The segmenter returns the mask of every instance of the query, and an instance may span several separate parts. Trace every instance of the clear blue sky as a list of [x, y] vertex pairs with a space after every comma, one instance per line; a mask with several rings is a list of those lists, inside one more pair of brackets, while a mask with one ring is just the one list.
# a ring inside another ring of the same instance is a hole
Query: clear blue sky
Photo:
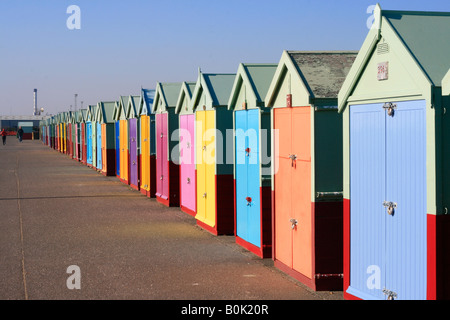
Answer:
[[[33, 110], [33, 89], [38, 88], [38, 107], [45, 107], [45, 112], [52, 114], [74, 108], [74, 94], [78, 93], [77, 106], [95, 104], [99, 101], [116, 100], [120, 95], [139, 94], [141, 87], [154, 89], [156, 82], [196, 81], [199, 66], [203, 72], [220, 73], [236, 73], [239, 62], [277, 63], [283, 50], [358, 50], [368, 33], [367, 20], [371, 17], [366, 8], [378, 2], [363, 0], [120, 0], [0, 0], [0, 115], [30, 115]], [[379, 0], [382, 10], [450, 11], [450, 0]], [[69, 30], [65, 24], [70, 15], [66, 11], [71, 4], [78, 5], [81, 11], [81, 30]]]

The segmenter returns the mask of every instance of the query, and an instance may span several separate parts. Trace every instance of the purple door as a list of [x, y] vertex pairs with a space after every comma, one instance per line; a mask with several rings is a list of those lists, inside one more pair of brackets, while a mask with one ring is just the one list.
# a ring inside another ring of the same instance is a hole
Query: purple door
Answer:
[[130, 185], [136, 186], [137, 188], [138, 184], [138, 168], [137, 145], [137, 119], [129, 119], [129, 142], [130, 164]]
[[167, 114], [156, 114], [156, 136], [157, 152], [156, 169], [157, 173], [156, 177], [157, 181], [156, 195], [161, 198], [167, 200], [168, 198], [168, 182], [168, 144], [168, 133]]
[[195, 115], [181, 115], [180, 118], [180, 179], [181, 205], [184, 209], [188, 209], [190, 211], [195, 212], [196, 208], [195, 204], [196, 200], [195, 160], [194, 135], [194, 127]]

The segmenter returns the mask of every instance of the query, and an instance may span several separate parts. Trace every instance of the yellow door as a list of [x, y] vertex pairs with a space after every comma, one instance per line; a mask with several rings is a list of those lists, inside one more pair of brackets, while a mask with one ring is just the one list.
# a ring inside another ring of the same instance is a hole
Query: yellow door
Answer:
[[63, 123], [63, 152], [66, 153], [66, 139], [67, 133], [66, 129], [67, 131], [66, 125], [67, 124]]
[[143, 115], [140, 117], [141, 123], [141, 135], [140, 133], [141, 139], [141, 184], [140, 188], [150, 192], [150, 155], [149, 124], [149, 116]]
[[198, 111], [196, 114], [196, 150], [197, 172], [197, 210], [196, 219], [212, 227], [215, 227], [216, 220], [215, 181], [216, 165], [215, 156], [216, 152], [215, 137], [215, 111]]

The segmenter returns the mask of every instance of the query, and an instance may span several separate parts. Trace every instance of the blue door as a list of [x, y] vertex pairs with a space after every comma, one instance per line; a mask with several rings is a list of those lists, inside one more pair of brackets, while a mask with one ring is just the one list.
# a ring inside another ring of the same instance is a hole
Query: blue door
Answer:
[[102, 132], [100, 123], [97, 123], [97, 159], [97, 164], [96, 168], [100, 170], [102, 169], [102, 139], [101, 134]]
[[246, 241], [258, 247], [261, 247], [261, 231], [260, 176], [259, 143], [259, 109], [253, 110], [241, 110], [235, 112], [235, 126], [236, 130], [235, 151], [235, 157], [236, 169], [235, 173], [236, 185], [236, 235]]
[[92, 124], [91, 122], [87, 122], [86, 125], [86, 146], [87, 144], [86, 151], [87, 163], [92, 165]]
[[119, 176], [120, 176], [120, 121], [116, 121], [115, 124], [115, 142], [116, 160], [116, 175]]
[[346, 292], [363, 299], [386, 299], [391, 296], [395, 299], [426, 299], [426, 136], [425, 101], [396, 102], [391, 115], [384, 104], [355, 105], [350, 107], [350, 257], [350, 286]]

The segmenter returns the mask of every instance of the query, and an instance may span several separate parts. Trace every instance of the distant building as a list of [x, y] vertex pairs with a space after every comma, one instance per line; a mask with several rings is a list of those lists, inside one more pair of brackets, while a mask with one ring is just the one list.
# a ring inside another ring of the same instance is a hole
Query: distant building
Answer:
[[4, 129], [10, 132], [17, 132], [18, 128], [21, 126], [24, 131], [24, 139], [32, 139], [33, 137], [37, 139], [39, 134], [39, 127], [40, 121], [52, 117], [49, 115], [24, 115], [20, 116], [0, 116], [0, 130]]

